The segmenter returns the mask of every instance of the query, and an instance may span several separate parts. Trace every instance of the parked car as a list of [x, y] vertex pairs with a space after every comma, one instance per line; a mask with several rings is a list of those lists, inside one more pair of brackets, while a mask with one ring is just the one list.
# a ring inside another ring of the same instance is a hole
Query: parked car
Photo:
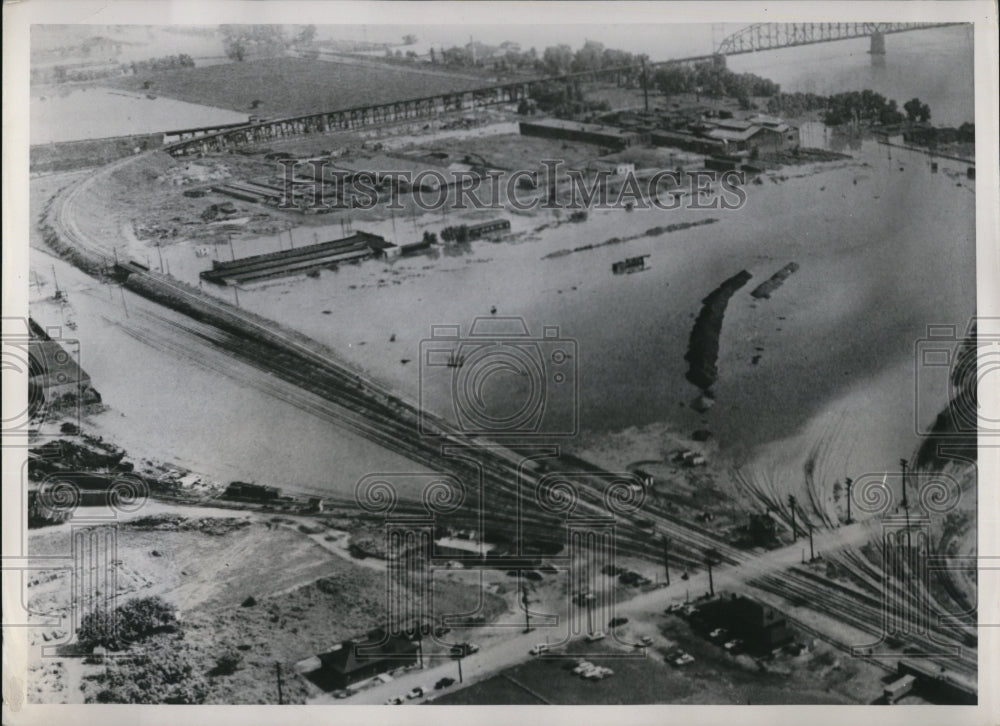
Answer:
[[586, 636], [585, 639], [588, 642], [595, 642], [603, 639], [606, 637], [605, 633], [597, 632], [599, 633], [591, 633]]
[[716, 628], [709, 632], [709, 638], [713, 640], [719, 640], [724, 638], [729, 632], [724, 628]]
[[723, 647], [728, 651], [735, 654], [742, 651], [744, 643], [743, 639], [733, 639], [726, 642]]
[[622, 617], [617, 617], [609, 620], [609, 627], [614, 628], [629, 623], [628, 618]]
[[334, 692], [334, 697], [337, 699], [345, 699], [353, 695], [354, 691], [347, 689], [341, 689]]
[[672, 603], [664, 612], [668, 614], [674, 614], [680, 612], [684, 607], [684, 603]]
[[691, 663], [695, 661], [694, 657], [687, 653], [686, 652], [673, 661], [674, 665], [682, 667]]
[[537, 656], [550, 651], [549, 644], [541, 643], [543, 644], [538, 644], [529, 650], [529, 654]]
[[435, 689], [440, 690], [449, 687], [455, 683], [455, 679], [448, 677], [442, 677], [435, 685]]
[[640, 644], [644, 646], [650, 646], [653, 642], [653, 637], [646, 635], [639, 639]]
[[450, 632], [451, 632], [451, 628], [446, 626], [440, 625], [442, 626], [437, 626], [434, 630], [434, 635], [438, 637], [442, 636]]
[[385, 701], [385, 705], [401, 705], [403, 702], [401, 698], [397, 696], [398, 697], [391, 697]]
[[452, 646], [450, 653], [453, 657], [465, 657], [479, 651], [479, 646], [471, 643], [463, 643]]
[[407, 699], [414, 699], [419, 698], [424, 695], [424, 689], [421, 687], [415, 687], [405, 695]]

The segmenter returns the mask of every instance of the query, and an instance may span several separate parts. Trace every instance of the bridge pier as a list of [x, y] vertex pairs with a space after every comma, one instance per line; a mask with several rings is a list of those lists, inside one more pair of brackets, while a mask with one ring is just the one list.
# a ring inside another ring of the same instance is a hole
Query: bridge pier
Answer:
[[874, 31], [871, 36], [870, 47], [870, 55], [880, 55], [884, 56], [886, 53], [885, 38], [884, 34], [878, 31]]

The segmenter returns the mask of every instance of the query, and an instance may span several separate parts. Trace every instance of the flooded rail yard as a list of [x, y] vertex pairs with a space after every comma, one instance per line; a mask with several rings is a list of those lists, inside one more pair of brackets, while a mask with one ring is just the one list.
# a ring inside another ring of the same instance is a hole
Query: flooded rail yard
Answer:
[[[28, 297], [30, 461], [24, 468], [28, 550], [50, 556], [102, 502], [116, 511], [111, 606], [88, 601], [72, 626], [28, 628], [30, 694], [37, 702], [275, 704], [952, 704], [977, 702], [976, 568], [914, 573], [925, 555], [974, 559], [979, 531], [975, 433], [956, 406], [976, 397], [968, 370], [977, 312], [976, 165], [972, 25], [936, 26], [860, 23], [665, 26], [606, 29], [622, 49], [595, 42], [596, 26], [553, 26], [553, 42], [527, 51], [538, 29], [480, 27], [472, 40], [444, 26], [366, 32], [339, 26], [110, 26], [92, 34], [51, 27], [33, 36]], [[23, 599], [41, 612], [78, 607], [60, 576], [31, 578]], [[121, 618], [159, 618], [129, 643], [97, 627], [107, 607]], [[916, 619], [913, 600], [955, 617], [886, 632], [885, 611]], [[946, 347], [950, 369], [925, 363]]]

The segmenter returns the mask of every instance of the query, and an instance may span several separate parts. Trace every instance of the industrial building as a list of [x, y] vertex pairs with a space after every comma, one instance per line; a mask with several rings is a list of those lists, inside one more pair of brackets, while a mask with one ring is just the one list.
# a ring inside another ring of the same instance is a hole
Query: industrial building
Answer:
[[626, 148], [639, 140], [639, 134], [616, 127], [558, 119], [541, 119], [529, 121], [519, 121], [520, 135], [558, 139], [588, 143], [619, 149]]
[[395, 669], [416, 663], [418, 644], [404, 635], [393, 636], [376, 631], [360, 641], [347, 640], [339, 644], [329, 651], [318, 656], [320, 667], [317, 672], [310, 674], [310, 678], [332, 688], [345, 688], [355, 683]]
[[495, 219], [467, 226], [467, 240], [478, 239], [497, 231], [509, 231], [511, 227], [510, 221], [506, 219]]
[[699, 607], [698, 618], [705, 629], [719, 627], [726, 628], [732, 636], [744, 640], [747, 651], [768, 652], [788, 644], [794, 640], [795, 634], [788, 626], [785, 617], [775, 609], [747, 597], [735, 595], [729, 598], [721, 598], [704, 604]]
[[204, 271], [200, 275], [203, 279], [219, 284], [230, 284], [253, 281], [295, 274], [300, 274], [343, 263], [358, 261], [377, 255], [391, 256], [388, 251], [396, 247], [380, 236], [360, 231], [345, 238], [308, 246], [257, 255], [230, 261], [213, 261], [212, 269]]
[[730, 119], [713, 119], [702, 122], [703, 136], [723, 142], [726, 152], [779, 151], [797, 147], [799, 143], [799, 133], [797, 129], [773, 117], [758, 116], [748, 120]]

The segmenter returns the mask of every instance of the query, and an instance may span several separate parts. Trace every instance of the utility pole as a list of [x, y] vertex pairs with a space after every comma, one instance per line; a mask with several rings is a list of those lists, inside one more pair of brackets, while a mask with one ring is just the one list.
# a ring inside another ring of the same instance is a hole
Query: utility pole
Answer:
[[281, 664], [278, 662], [275, 663], [277, 683], [278, 699], [278, 704], [283, 705], [282, 673], [281, 668]]
[[669, 552], [670, 538], [664, 535], [662, 540], [663, 550], [663, 560], [665, 571], [666, 581], [666, 585], [670, 586], [669, 557]]
[[127, 319], [129, 315], [127, 308], [126, 300], [124, 294], [124, 290], [123, 286], [120, 286], [121, 300], [122, 300], [123, 308]]
[[648, 91], [646, 61], [645, 58], [641, 58], [642, 74], [642, 80], [644, 103], [644, 109], [645, 113], [649, 113]]
[[459, 684], [463, 683], [463, 676], [461, 662], [462, 662], [462, 658], [460, 655], [457, 659], [458, 668]]
[[718, 552], [713, 549], [706, 554], [706, 562], [708, 569], [708, 573], [710, 590], [709, 595], [714, 598], [714, 591], [713, 566], [717, 561], [721, 560]]
[[790, 508], [791, 514], [791, 521], [793, 532], [793, 540], [797, 539], [797, 529], [795, 515], [796, 498], [792, 495], [788, 495], [788, 503]]
[[852, 488], [853, 480], [849, 477], [845, 478], [847, 497], [847, 524], [851, 524], [852, 522], [851, 506]]
[[524, 609], [526, 621], [526, 627], [525, 632], [531, 632], [530, 619], [529, 602], [528, 595], [526, 587], [522, 586], [522, 604]]
[[815, 560], [813, 540], [813, 526], [811, 522], [807, 522], [808, 528], [809, 537], [810, 555], [810, 561]]
[[906, 481], [906, 477], [908, 465], [908, 460], [904, 459], [900, 459], [900, 463], [902, 472], [902, 505], [904, 509], [905, 516], [906, 532], [907, 548], [909, 549], [911, 544], [910, 535], [910, 530]]
[[235, 261], [235, 254], [232, 242], [232, 233], [228, 233], [227, 235], [229, 244], [231, 251], [232, 260]]
[[157, 250], [159, 259], [159, 269], [162, 274], [164, 270], [163, 258], [162, 257], [161, 245], [158, 240], [156, 246]]

